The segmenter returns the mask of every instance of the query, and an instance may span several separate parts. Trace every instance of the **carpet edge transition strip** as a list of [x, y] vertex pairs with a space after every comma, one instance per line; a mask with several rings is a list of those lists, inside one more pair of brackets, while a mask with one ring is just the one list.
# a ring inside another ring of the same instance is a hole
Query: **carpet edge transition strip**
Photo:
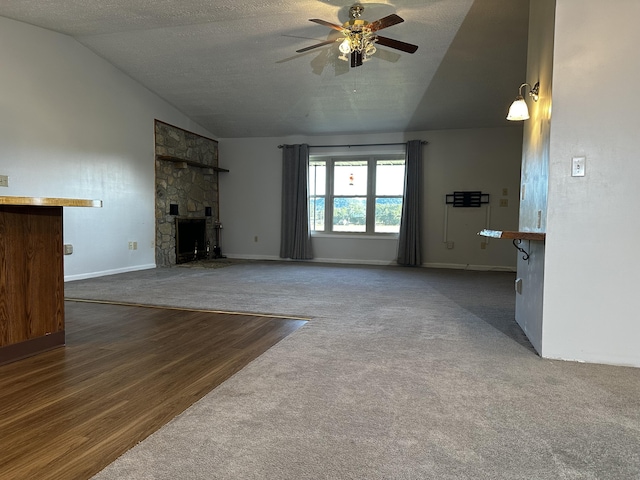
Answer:
[[258, 317], [308, 321], [312, 321], [311, 317], [292, 316], [271, 314], [265, 314], [250, 312], [242, 312], [218, 310], [180, 307], [132, 303], [128, 302], [101, 300], [96, 300], [65, 297], [63, 300], [73, 302], [102, 304], [149, 308], [183, 311], [224, 314], [233, 315], [253, 316]]

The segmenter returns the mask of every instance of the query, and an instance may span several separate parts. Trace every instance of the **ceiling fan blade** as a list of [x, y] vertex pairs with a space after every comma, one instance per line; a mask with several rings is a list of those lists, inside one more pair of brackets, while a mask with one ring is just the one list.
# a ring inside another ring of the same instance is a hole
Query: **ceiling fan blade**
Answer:
[[339, 31], [343, 31], [343, 27], [339, 25], [334, 24], [320, 19], [309, 19], [309, 21], [334, 29]]
[[321, 75], [323, 73], [324, 69], [329, 63], [331, 59], [331, 55], [328, 55], [321, 51], [311, 60], [310, 64], [313, 73], [317, 75]]
[[333, 39], [331, 40], [327, 40], [323, 42], [304, 48], [295, 51], [298, 53], [302, 53], [316, 48], [330, 44], [335, 42], [336, 40], [337, 39]]
[[397, 40], [381, 36], [377, 36], [377, 43], [380, 45], [392, 48], [413, 54], [418, 48], [418, 46]]
[[371, 23], [370, 27], [372, 31], [376, 31], [404, 22], [404, 20], [399, 16], [395, 14], [392, 14], [388, 16], [380, 19]]
[[380, 48], [375, 52], [374, 57], [388, 62], [395, 63], [401, 58], [400, 54], [394, 51]]

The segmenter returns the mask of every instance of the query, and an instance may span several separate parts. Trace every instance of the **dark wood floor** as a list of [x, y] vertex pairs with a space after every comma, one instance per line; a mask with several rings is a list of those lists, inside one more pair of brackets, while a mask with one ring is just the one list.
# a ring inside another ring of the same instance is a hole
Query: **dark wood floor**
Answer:
[[158, 429], [269, 348], [304, 324], [304, 320], [77, 302], [65, 302], [67, 346], [0, 367], [0, 479], [88, 479], [137, 443]]

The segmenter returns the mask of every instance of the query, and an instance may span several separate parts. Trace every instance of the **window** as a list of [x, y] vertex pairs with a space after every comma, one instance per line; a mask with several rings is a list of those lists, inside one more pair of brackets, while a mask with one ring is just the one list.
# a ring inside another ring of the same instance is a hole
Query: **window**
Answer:
[[393, 155], [380, 156], [330, 157], [313, 156], [310, 158], [309, 179], [310, 222], [311, 230], [317, 232], [386, 234], [399, 232], [404, 186], [404, 155]]

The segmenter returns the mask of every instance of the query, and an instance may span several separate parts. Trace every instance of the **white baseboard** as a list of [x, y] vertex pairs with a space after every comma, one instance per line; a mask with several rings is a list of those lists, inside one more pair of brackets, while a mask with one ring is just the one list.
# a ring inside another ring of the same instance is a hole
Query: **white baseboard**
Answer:
[[82, 274], [72, 275], [64, 275], [64, 282], [100, 277], [122, 273], [152, 269], [156, 268], [156, 264], [148, 264], [146, 265], [141, 265], [130, 267], [126, 267], [122, 268]]
[[511, 272], [516, 273], [516, 267], [502, 266], [480, 265], [461, 264], [445, 263], [423, 263], [422, 266], [429, 268], [454, 269], [464, 270], [481, 271], [492, 271]]

